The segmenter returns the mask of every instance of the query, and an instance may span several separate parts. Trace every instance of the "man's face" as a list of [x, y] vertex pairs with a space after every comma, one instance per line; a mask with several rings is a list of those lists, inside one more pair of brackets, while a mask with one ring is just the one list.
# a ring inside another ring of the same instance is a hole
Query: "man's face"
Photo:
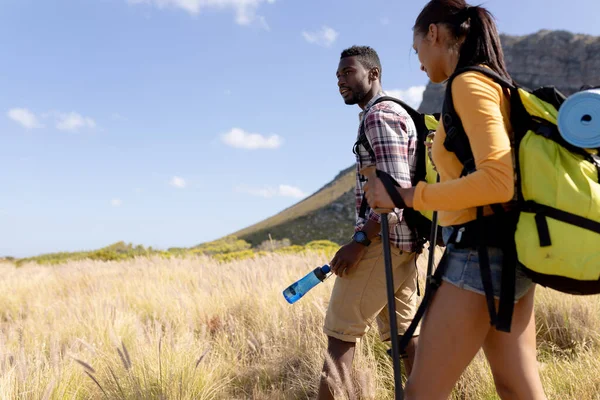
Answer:
[[352, 105], [360, 103], [370, 90], [372, 84], [369, 78], [369, 71], [360, 62], [356, 56], [341, 58], [336, 74], [338, 81], [339, 90], [344, 100], [345, 104]]

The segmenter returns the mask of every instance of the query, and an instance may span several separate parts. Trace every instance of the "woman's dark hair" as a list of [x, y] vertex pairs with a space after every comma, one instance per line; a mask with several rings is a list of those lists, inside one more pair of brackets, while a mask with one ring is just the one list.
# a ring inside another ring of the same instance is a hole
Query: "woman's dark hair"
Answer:
[[465, 38], [460, 49], [457, 69], [465, 67], [485, 64], [501, 76], [512, 81], [506, 68], [500, 40], [494, 18], [488, 10], [479, 6], [470, 6], [463, 0], [431, 0], [423, 9], [417, 18], [413, 30], [421, 34], [426, 35], [431, 24], [445, 24], [456, 39]]

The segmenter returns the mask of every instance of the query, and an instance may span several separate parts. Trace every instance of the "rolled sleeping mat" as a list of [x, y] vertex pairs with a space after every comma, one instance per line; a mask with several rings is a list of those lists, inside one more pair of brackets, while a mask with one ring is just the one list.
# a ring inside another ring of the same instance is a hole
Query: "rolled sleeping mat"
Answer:
[[566, 99], [559, 109], [558, 118], [558, 126], [561, 136], [569, 143], [577, 147], [589, 149], [596, 148], [600, 148], [600, 89], [593, 89], [579, 92], [574, 94]]

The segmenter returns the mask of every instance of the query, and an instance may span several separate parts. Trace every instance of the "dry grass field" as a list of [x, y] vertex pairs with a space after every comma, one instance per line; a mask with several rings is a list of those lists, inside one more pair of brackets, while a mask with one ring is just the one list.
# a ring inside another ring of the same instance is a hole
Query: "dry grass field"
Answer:
[[[311, 399], [315, 395], [326, 343], [321, 327], [333, 279], [327, 280], [294, 305], [287, 304], [280, 293], [285, 287], [328, 259], [323, 253], [300, 255], [271, 254], [258, 258], [221, 264], [207, 257], [170, 258], [142, 258], [121, 262], [80, 261], [54, 266], [0, 264], [0, 399]], [[600, 297], [573, 297], [538, 288], [537, 303], [538, 351], [546, 393], [550, 399], [600, 399]], [[359, 399], [392, 399], [392, 369], [385, 347], [372, 330], [358, 348], [353, 387], [340, 389], [340, 398]], [[478, 356], [461, 379], [453, 395], [455, 399], [496, 399], [490, 372], [482, 356]]]

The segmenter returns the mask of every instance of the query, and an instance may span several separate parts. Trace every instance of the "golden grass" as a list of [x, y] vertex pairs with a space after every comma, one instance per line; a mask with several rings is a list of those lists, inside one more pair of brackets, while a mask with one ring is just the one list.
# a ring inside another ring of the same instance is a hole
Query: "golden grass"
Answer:
[[[81, 261], [53, 267], [0, 265], [0, 384], [0, 399], [309, 399], [315, 396], [326, 343], [321, 327], [333, 278], [317, 287], [294, 305], [287, 304], [280, 293], [286, 286], [328, 259], [321, 253], [300, 255], [270, 254], [260, 258], [222, 264], [205, 257], [183, 259], [141, 258], [120, 263]], [[545, 290], [538, 290], [539, 357], [546, 391], [550, 399], [600, 399], [600, 297], [572, 297]], [[339, 388], [340, 398], [357, 399], [391, 399], [392, 368], [386, 350], [373, 329], [360, 345], [354, 370], [345, 372], [353, 377], [351, 388]], [[457, 399], [496, 399], [490, 373], [483, 357], [478, 356], [463, 376], [453, 396]]]

